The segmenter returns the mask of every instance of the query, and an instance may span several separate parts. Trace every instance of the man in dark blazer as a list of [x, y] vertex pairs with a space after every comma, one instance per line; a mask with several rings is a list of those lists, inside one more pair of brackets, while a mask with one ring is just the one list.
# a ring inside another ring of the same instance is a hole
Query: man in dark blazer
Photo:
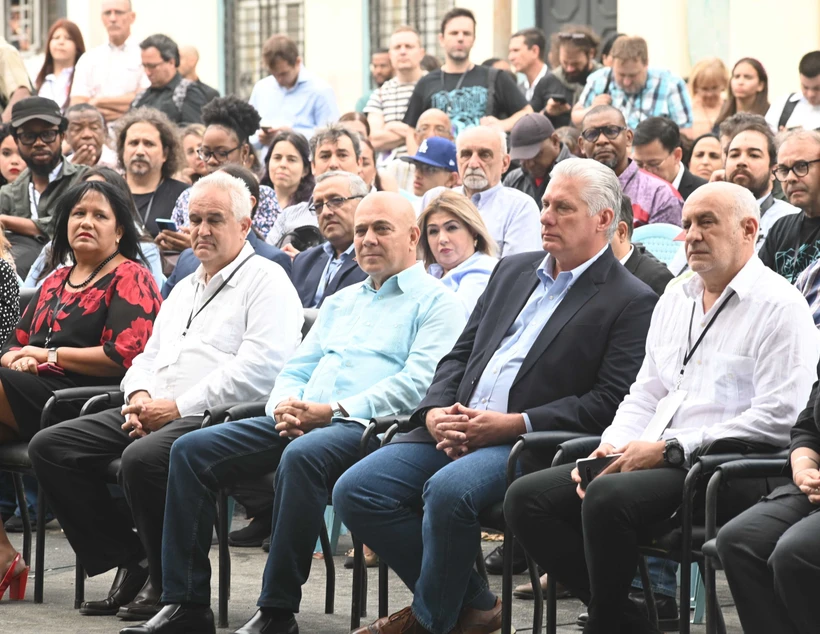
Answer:
[[320, 231], [327, 241], [298, 254], [293, 262], [292, 279], [304, 308], [319, 308], [324, 299], [340, 289], [365, 280], [367, 276], [360, 268], [356, 261], [353, 242], [354, 234], [353, 216], [360, 201], [370, 190], [358, 175], [342, 171], [330, 171], [317, 176], [313, 199]]
[[633, 157], [639, 167], [669, 182], [685, 201], [696, 188], [707, 183], [707, 180], [694, 175], [683, 165], [682, 158], [683, 153], [679, 126], [673, 121], [665, 117], [651, 117], [639, 123], [634, 132], [633, 145]]
[[651, 288], [658, 296], [662, 295], [667, 285], [674, 277], [666, 265], [656, 259], [641, 243], [632, 243], [633, 223], [633, 214], [630, 198], [624, 195], [622, 205], [616, 220], [617, 224], [615, 234], [610, 242], [614, 255], [625, 267], [629, 271]]
[[[515, 255], [501, 259], [454, 349], [440, 361], [428, 393], [412, 417], [418, 428], [365, 458], [342, 476], [334, 488], [333, 505], [347, 526], [385, 561], [414, 593], [413, 606], [356, 633], [365, 634], [403, 632], [439, 634], [470, 623], [470, 631], [489, 632], [500, 628], [500, 603], [473, 568], [480, 537], [479, 512], [503, 500], [506, 488], [505, 467], [511, 446], [520, 434], [543, 430], [564, 430], [598, 434], [609, 424], [638, 371], [644, 355], [645, 339], [657, 295], [620, 265], [609, 247], [616, 208], [621, 206], [621, 187], [611, 169], [591, 159], [568, 159], [554, 167], [543, 201], [542, 238], [545, 251]], [[588, 194], [594, 182], [596, 195]]]

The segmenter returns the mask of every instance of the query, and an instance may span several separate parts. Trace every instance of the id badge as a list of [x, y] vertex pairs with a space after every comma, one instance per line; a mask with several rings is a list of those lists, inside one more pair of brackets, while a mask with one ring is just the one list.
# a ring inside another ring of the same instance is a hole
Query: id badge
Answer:
[[670, 393], [659, 401], [654, 415], [645, 429], [640, 438], [641, 441], [655, 442], [659, 440], [664, 432], [670, 424], [672, 419], [687, 395], [687, 391], [678, 389]]

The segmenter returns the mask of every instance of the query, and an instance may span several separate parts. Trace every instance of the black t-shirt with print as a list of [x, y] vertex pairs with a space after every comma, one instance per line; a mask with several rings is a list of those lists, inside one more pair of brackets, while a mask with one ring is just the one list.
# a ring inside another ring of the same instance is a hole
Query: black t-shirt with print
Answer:
[[440, 109], [450, 116], [456, 137], [465, 128], [479, 125], [481, 118], [489, 114], [503, 120], [529, 105], [510, 74], [502, 71], [496, 75], [492, 112], [487, 112], [487, 103], [490, 68], [482, 66], [474, 66], [470, 71], [455, 74], [445, 73], [439, 69], [429, 73], [419, 80], [409, 101], [403, 122], [414, 128], [421, 114], [431, 108]]
[[820, 217], [809, 218], [803, 212], [788, 215], [778, 220], [770, 229], [760, 250], [759, 255], [764, 264], [785, 278], [791, 283], [795, 282], [802, 271], [820, 257]]

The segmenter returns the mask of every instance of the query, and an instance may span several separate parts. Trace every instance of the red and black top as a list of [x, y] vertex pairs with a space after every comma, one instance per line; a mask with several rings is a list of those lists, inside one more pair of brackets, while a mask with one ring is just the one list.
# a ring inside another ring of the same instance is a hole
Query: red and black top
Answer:
[[153, 324], [161, 305], [161, 295], [153, 277], [145, 267], [127, 259], [115, 269], [81, 291], [74, 293], [64, 290], [64, 283], [71, 269], [67, 267], [57, 270], [46, 279], [27, 307], [22, 317], [3, 348], [3, 352], [29, 345], [44, 347], [49, 330], [53, 326], [49, 347], [91, 348], [102, 345], [105, 354], [125, 369], [129, 368], [134, 358], [142, 352], [152, 332]]

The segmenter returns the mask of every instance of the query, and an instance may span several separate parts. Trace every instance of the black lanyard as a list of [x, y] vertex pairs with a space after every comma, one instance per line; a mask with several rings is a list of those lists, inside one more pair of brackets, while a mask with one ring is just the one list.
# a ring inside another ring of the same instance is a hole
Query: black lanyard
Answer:
[[451, 103], [450, 94], [458, 91], [461, 87], [466, 77], [475, 67], [474, 65], [466, 71], [462, 73], [454, 89], [448, 92], [445, 86], [445, 72], [441, 69], [441, 90], [446, 95], [447, 101], [447, 106], [445, 111], [448, 115], [450, 112]]
[[185, 337], [193, 321], [207, 306], [225, 287], [236, 274], [250, 259], [257, 254], [252, 253], [236, 267], [232, 273], [228, 276], [218, 288], [199, 309], [194, 313], [193, 306], [185, 328], [182, 334], [183, 337]]
[[693, 325], [696, 303], [693, 303], [687, 335], [687, 343], [689, 350], [684, 356], [683, 361], [675, 389], [679, 389], [681, 383], [684, 376], [685, 369], [687, 365], [692, 358], [705, 336], [720, 314], [735, 294], [735, 290], [731, 290], [725, 299], [717, 309], [705, 328], [703, 329], [694, 346], [691, 345], [691, 330]]
[[157, 187], [151, 195], [149, 202], [147, 206], [147, 209], [142, 219], [143, 221], [143, 229], [147, 225], [148, 219], [151, 213], [152, 208], [155, 196], [159, 189], [165, 181], [161, 180]]

